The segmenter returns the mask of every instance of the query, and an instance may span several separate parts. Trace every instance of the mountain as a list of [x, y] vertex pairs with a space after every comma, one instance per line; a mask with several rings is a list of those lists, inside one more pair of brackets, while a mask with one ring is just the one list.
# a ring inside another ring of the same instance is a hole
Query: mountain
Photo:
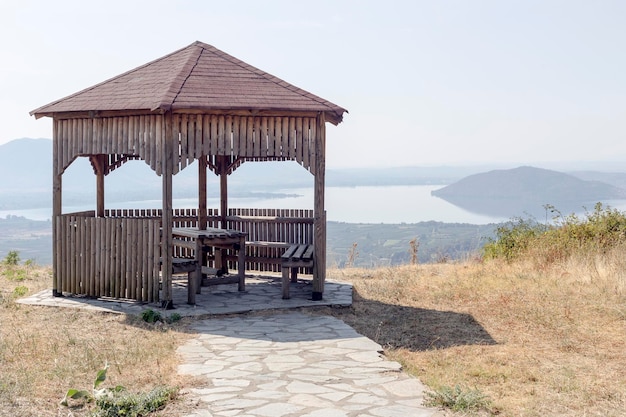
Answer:
[[588, 181], [598, 181], [612, 185], [621, 188], [626, 189], [626, 173], [622, 172], [611, 172], [589, 171], [573, 171], [568, 173], [580, 179]]
[[[25, 138], [14, 140], [0, 146], [0, 209], [31, 208], [50, 207], [52, 194], [52, 139], [31, 139]], [[262, 194], [281, 194], [277, 189], [312, 187], [314, 177], [295, 162], [269, 162], [261, 163], [249, 162], [244, 164], [229, 177], [229, 196], [250, 196]], [[105, 177], [105, 199], [110, 202], [161, 199], [162, 181], [143, 161], [130, 161]], [[63, 202], [68, 205], [81, 205], [94, 203], [95, 197], [96, 178], [87, 157], [79, 157], [68, 167], [63, 175]], [[191, 198], [197, 196], [197, 166], [194, 162], [174, 176], [174, 198]], [[219, 195], [219, 178], [208, 171], [207, 180], [210, 194]]]
[[[22, 138], [0, 145], [0, 209], [37, 208], [50, 206], [52, 195], [52, 140]], [[443, 167], [412, 167], [327, 169], [326, 182], [327, 186], [364, 186], [435, 184], [445, 184], [481, 170], [476, 167]], [[313, 187], [313, 175], [295, 162], [246, 162], [229, 177], [229, 195], [233, 197], [268, 195], [279, 196], [287, 189]], [[162, 188], [161, 180], [143, 161], [130, 161], [108, 175], [105, 180], [105, 197], [108, 202], [146, 200], [160, 200]], [[63, 204], [77, 206], [94, 203], [95, 198], [95, 176], [87, 158], [79, 156], [66, 170], [63, 176]], [[173, 191], [175, 198], [194, 198], [197, 194], [197, 170], [195, 162], [175, 175]], [[209, 173], [207, 179], [210, 192], [219, 196], [219, 178]]]
[[507, 170], [497, 170], [471, 175], [440, 189], [432, 191], [433, 195], [467, 210], [483, 214], [511, 217], [526, 214], [535, 216], [544, 213], [547, 205], [551, 205], [563, 213], [581, 211], [584, 207], [592, 208], [595, 203], [600, 201], [626, 199], [626, 190], [604, 182], [585, 180], [565, 173], [534, 167], [525, 166]]
[[0, 191], [11, 191], [22, 192], [25, 190], [35, 190], [42, 191], [50, 188], [52, 181], [51, 177], [52, 171], [52, 141], [48, 139], [31, 139], [25, 138], [11, 141], [0, 146]]

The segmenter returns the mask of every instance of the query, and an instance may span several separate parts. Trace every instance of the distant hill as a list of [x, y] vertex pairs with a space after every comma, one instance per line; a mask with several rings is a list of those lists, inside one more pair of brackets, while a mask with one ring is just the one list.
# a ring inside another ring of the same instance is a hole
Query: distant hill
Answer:
[[583, 180], [590, 181], [597, 181], [612, 185], [621, 188], [626, 189], [626, 173], [622, 172], [608, 172], [590, 171], [578, 171], [566, 172], [569, 174]]
[[[35, 208], [51, 206], [52, 164], [52, 140], [22, 138], [0, 145], [0, 209]], [[416, 167], [327, 169], [326, 185], [333, 186], [444, 184], [451, 182], [477, 171], [479, 167]], [[313, 175], [295, 162], [246, 162], [229, 177], [229, 195], [233, 197], [243, 197], [262, 194], [281, 194], [280, 190], [313, 187]], [[105, 180], [106, 201], [110, 202], [161, 199], [162, 181], [143, 161], [130, 161], [107, 176]], [[93, 203], [95, 196], [95, 177], [87, 158], [78, 157], [63, 174], [63, 199], [65, 204], [78, 206]], [[195, 162], [174, 176], [174, 198], [191, 198], [197, 196], [197, 170]], [[219, 178], [209, 172], [207, 180], [210, 191], [219, 188]]]
[[0, 191], [23, 191], [27, 189], [35, 191], [42, 191], [50, 188], [52, 182], [51, 178], [52, 170], [52, 141], [48, 139], [30, 139], [24, 138], [9, 142], [0, 146]]
[[595, 203], [601, 201], [626, 199], [626, 190], [604, 182], [584, 180], [568, 174], [545, 169], [525, 166], [507, 170], [495, 170], [469, 176], [438, 190], [431, 191], [433, 195], [465, 209], [483, 214], [499, 216], [508, 216], [528, 214], [535, 215], [541, 214], [547, 204], [555, 206], [562, 213], [567, 214], [571, 211], [579, 211], [584, 207], [591, 209]]

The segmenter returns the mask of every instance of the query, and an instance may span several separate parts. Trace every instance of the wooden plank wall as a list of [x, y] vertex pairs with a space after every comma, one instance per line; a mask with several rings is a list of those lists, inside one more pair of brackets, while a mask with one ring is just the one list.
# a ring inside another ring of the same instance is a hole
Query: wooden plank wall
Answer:
[[133, 299], [144, 302], [154, 302], [159, 300], [160, 248], [160, 223], [158, 219], [113, 217], [105, 218], [73, 214], [58, 216], [56, 220], [56, 274], [60, 284], [59, 291], [95, 297], [108, 297]]
[[[110, 156], [109, 163], [118, 166], [129, 155], [139, 156], [160, 176], [164, 171], [164, 164], [160, 139], [165, 137], [165, 132], [170, 130], [177, 147], [174, 151], [173, 173], [176, 173], [203, 155], [215, 156], [220, 155], [232, 156], [234, 160], [239, 157], [266, 159], [277, 158], [284, 160], [295, 160], [315, 174], [315, 146], [317, 125], [315, 117], [243, 116], [192, 114], [173, 114], [170, 119], [160, 115], [145, 115], [89, 118], [54, 119], [56, 155], [60, 158], [56, 174], [62, 173], [77, 156], [105, 154]], [[169, 119], [172, 123], [171, 130], [165, 124]]]
[[[59, 291], [94, 297], [128, 298], [144, 302], [154, 302], [159, 301], [161, 209], [117, 209], [105, 211], [105, 218], [94, 217], [95, 211], [66, 214], [56, 217], [56, 263]], [[248, 232], [247, 241], [313, 244], [313, 211], [297, 209], [265, 209], [231, 208], [227, 217], [228, 227]], [[280, 272], [280, 258], [286, 247], [248, 245], [246, 252], [246, 270]], [[195, 227], [197, 223], [197, 209], [173, 209], [174, 227]], [[220, 216], [217, 209], [207, 209], [208, 227], [219, 227]], [[182, 247], [175, 247], [174, 257], [194, 258], [193, 251]], [[312, 273], [311, 269], [302, 269], [301, 273]], [[236, 268], [233, 262], [232, 269]]]
[[[280, 272], [280, 258], [289, 244], [313, 244], [313, 235], [314, 225], [313, 210], [295, 209], [267, 209], [245, 208], [230, 208], [227, 218], [227, 227], [248, 233], [246, 240], [254, 243], [246, 246], [246, 270]], [[266, 242], [286, 243], [283, 247], [263, 244]], [[313, 273], [308, 268], [300, 273]]]

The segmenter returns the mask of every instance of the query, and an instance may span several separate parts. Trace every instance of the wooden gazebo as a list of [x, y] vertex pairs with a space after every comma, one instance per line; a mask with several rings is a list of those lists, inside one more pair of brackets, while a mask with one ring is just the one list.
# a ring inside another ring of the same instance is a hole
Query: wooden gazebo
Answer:
[[[53, 295], [66, 293], [97, 297], [127, 298], [145, 302], [160, 302], [165, 307], [172, 307], [172, 277], [179, 259], [198, 257], [199, 245], [194, 256], [193, 242], [180, 239], [185, 245], [176, 247], [172, 231], [181, 226], [202, 231], [211, 228], [240, 231], [252, 243], [237, 258], [227, 254], [224, 261], [210, 254], [201, 262], [238, 262], [240, 271], [244, 254], [246, 267], [261, 269], [278, 267], [265, 265], [273, 258], [279, 258], [289, 245], [309, 243], [313, 245], [312, 300], [320, 300], [324, 291], [326, 252], [326, 217], [324, 205], [325, 168], [325, 124], [339, 124], [346, 110], [245, 63], [205, 43], [196, 43], [120, 75], [32, 111], [30, 115], [53, 117]], [[314, 206], [312, 210], [240, 210], [228, 208], [227, 177], [245, 161], [287, 161], [296, 161], [314, 175]], [[151, 210], [120, 210], [105, 208], [105, 176], [130, 160], [142, 160], [162, 178], [162, 207]], [[62, 213], [62, 175], [77, 157], [89, 157], [96, 177], [96, 210], [77, 213]], [[198, 210], [173, 210], [172, 177], [194, 161], [198, 161]], [[207, 169], [220, 176], [220, 208], [207, 208]]]

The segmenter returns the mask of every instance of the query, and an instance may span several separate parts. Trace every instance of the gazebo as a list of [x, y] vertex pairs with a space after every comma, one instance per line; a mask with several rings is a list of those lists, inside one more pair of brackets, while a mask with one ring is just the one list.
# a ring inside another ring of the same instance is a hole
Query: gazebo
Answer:
[[[296, 271], [308, 268], [312, 274], [312, 300], [322, 300], [326, 270], [326, 216], [324, 202], [325, 172], [325, 122], [341, 123], [345, 109], [290, 84], [202, 42], [195, 42], [187, 47], [32, 111], [31, 116], [53, 118], [53, 296], [67, 294], [132, 299], [142, 302], [161, 302], [162, 307], [173, 308], [172, 275], [181, 271], [189, 272], [189, 285], [199, 286], [200, 275], [213, 272], [218, 276], [228, 271], [228, 265], [238, 264], [239, 290], [243, 290], [243, 273], [246, 268], [275, 271], [288, 265]], [[314, 207], [310, 210], [276, 210], [232, 209], [228, 207], [227, 178], [245, 161], [296, 161], [314, 176]], [[130, 160], [143, 160], [162, 180], [162, 208], [141, 210], [122, 210], [105, 207], [105, 177]], [[64, 172], [77, 157], [89, 157], [95, 175], [96, 193], [95, 210], [77, 213], [62, 213], [62, 181]], [[198, 210], [173, 209], [173, 176], [198, 160]], [[207, 208], [207, 175], [208, 169], [220, 177], [220, 208]], [[307, 244], [310, 262], [284, 262], [285, 252], [298, 250], [300, 256]], [[222, 277], [215, 282], [233, 282]]]

